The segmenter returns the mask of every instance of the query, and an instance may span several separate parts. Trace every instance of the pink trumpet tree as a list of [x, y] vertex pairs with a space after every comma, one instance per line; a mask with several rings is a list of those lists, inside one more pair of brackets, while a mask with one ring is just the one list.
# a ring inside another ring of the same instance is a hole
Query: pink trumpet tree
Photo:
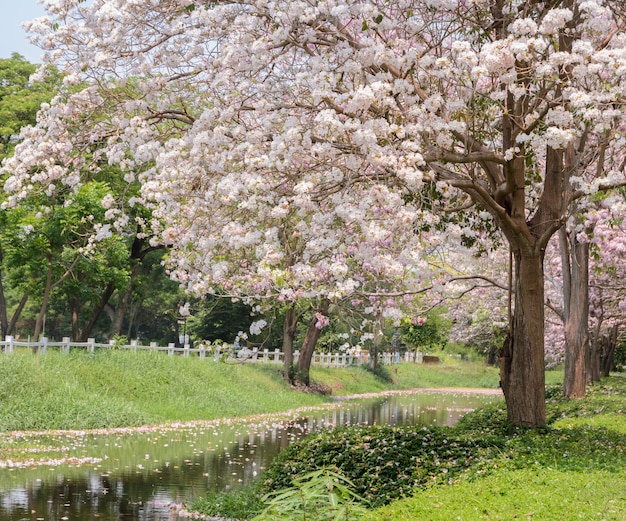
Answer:
[[[44, 0], [51, 17], [31, 23], [32, 38], [47, 51], [46, 59], [65, 67], [67, 84], [80, 85], [42, 112], [38, 126], [26, 132], [15, 160], [6, 165], [13, 175], [6, 184], [16, 200], [35, 183], [79, 183], [79, 169], [90, 167], [88, 152], [98, 144], [99, 153], [143, 182], [145, 197], [153, 200], [162, 231], [173, 230], [180, 214], [207, 211], [214, 206], [216, 193], [252, 206], [266, 195], [278, 210], [284, 185], [294, 187], [287, 203], [302, 215], [310, 201], [323, 200], [333, 217], [322, 223], [310, 217], [300, 219], [307, 236], [344, 233], [339, 223], [345, 196], [359, 197], [364, 185], [386, 186], [400, 215], [406, 203], [417, 207], [424, 219], [451, 208], [463, 210], [467, 224], [484, 213], [507, 239], [514, 261], [514, 306], [511, 333], [500, 352], [501, 380], [511, 422], [535, 426], [545, 423], [544, 376], [544, 252], [551, 237], [567, 220], [572, 201], [624, 180], [623, 166], [606, 158], [601, 168], [591, 169], [605, 149], [624, 146], [622, 132], [626, 54], [623, 2], [605, 0], [514, 1], [382, 0], [248, 0], [205, 2], [190, 0]], [[174, 170], [185, 187], [198, 194], [185, 205], [173, 203], [170, 192]], [[440, 192], [435, 204], [427, 204], [418, 197], [426, 185]], [[189, 255], [210, 246], [199, 238]], [[245, 190], [257, 182], [254, 197]], [[234, 225], [232, 238], [241, 236]], [[217, 189], [206, 189], [204, 179]], [[220, 269], [214, 258], [210, 269]]]

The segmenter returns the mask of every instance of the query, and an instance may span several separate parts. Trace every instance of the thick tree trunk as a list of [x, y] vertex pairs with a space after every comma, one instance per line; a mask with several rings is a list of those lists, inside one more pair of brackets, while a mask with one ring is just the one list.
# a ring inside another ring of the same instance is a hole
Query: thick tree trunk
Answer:
[[[298, 368], [296, 378], [299, 383], [309, 386], [310, 384], [310, 369], [313, 353], [318, 340], [321, 333], [321, 329], [317, 325], [318, 320], [315, 313], [310, 322], [301, 350], [298, 362]], [[323, 315], [328, 315], [329, 302], [324, 300], [316, 310]]]
[[514, 252], [515, 264], [515, 304], [512, 325], [512, 333], [507, 339], [500, 353], [500, 371], [501, 385], [506, 399], [508, 418], [515, 425], [537, 426], [545, 424], [546, 419], [545, 402], [544, 337], [544, 293], [543, 256], [541, 252], [528, 251], [522, 252]]
[[287, 309], [284, 320], [283, 331], [283, 337], [282, 350], [284, 354], [284, 378], [288, 383], [292, 383], [293, 369], [293, 348], [298, 319], [295, 307], [295, 304]]
[[587, 367], [587, 355], [589, 347], [589, 332], [588, 328], [589, 308], [588, 270], [589, 258], [589, 247], [587, 243], [582, 244], [577, 240], [575, 232], [567, 241], [567, 232], [562, 228], [561, 235], [561, 240], [564, 280], [563, 288], [564, 304], [565, 367], [563, 390], [565, 398], [577, 398], [584, 397], [586, 393]]

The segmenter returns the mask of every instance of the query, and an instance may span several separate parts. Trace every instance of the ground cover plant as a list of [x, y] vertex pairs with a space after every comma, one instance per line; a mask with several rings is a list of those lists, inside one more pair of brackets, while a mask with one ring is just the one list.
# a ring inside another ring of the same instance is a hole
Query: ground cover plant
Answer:
[[[330, 466], [353, 482], [355, 494], [364, 499], [370, 508], [362, 520], [473, 520], [520, 519], [563, 520], [586, 519], [621, 520], [626, 518], [626, 435], [626, 377], [612, 377], [591, 388], [585, 400], [565, 400], [558, 388], [547, 389], [548, 424], [544, 427], [529, 429], [514, 426], [508, 421], [504, 404], [494, 404], [467, 415], [453, 428], [439, 427], [358, 427], [314, 434], [290, 446], [270, 466], [257, 488], [241, 493], [257, 495], [288, 489], [295, 478], [313, 470]], [[203, 510], [207, 506], [199, 501], [194, 507]]]

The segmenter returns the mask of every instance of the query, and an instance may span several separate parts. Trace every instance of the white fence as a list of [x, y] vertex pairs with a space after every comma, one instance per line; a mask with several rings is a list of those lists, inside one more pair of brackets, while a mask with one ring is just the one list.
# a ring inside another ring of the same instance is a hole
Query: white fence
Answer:
[[[39, 342], [17, 340], [8, 335], [4, 341], [0, 341], [0, 349], [5, 353], [10, 354], [18, 347], [29, 348], [43, 355], [50, 348], [59, 349], [61, 353], [69, 353], [71, 349], [81, 349], [91, 353], [98, 349], [112, 349], [147, 350], [167, 352], [169, 356], [179, 355], [187, 357], [193, 356], [203, 360], [208, 359], [216, 362], [245, 363], [282, 364], [284, 359], [282, 352], [278, 349], [271, 351], [267, 349], [260, 350], [256, 348], [251, 349], [245, 348], [236, 350], [234, 346], [222, 345], [211, 346], [209, 350], [205, 347], [193, 348], [187, 345], [183, 347], [177, 347], [172, 343], [165, 347], [152, 343], [148, 345], [141, 345], [135, 339], [125, 346], [113, 341], [109, 343], [98, 343], [91, 339], [84, 343], [76, 342], [71, 342], [69, 338], [65, 338], [61, 341], [51, 341], [43, 336]], [[363, 351], [356, 354], [342, 353], [314, 353], [312, 361], [313, 365], [333, 367], [343, 367], [360, 365], [369, 361], [369, 352]], [[416, 363], [422, 361], [422, 354], [418, 352], [392, 353], [385, 352], [379, 354], [379, 363], [389, 365], [403, 361]], [[293, 361], [297, 363], [300, 352], [295, 350]]]

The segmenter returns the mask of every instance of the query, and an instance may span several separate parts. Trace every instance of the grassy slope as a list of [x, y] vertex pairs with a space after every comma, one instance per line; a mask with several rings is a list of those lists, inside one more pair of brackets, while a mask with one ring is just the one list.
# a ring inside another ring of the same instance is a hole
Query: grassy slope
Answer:
[[259, 413], [280, 411], [323, 402], [319, 396], [295, 393], [286, 386], [275, 368], [222, 364], [190, 358], [170, 357], [162, 353], [113, 351], [90, 354], [78, 352], [67, 355], [52, 352], [36, 356], [26, 353], [15, 353], [9, 356], [0, 356], [0, 403], [4, 405], [0, 411], [0, 430], [29, 429], [79, 429], [105, 427], [132, 426], [181, 420], [208, 419], [245, 416]]
[[488, 521], [522, 519], [534, 519], [544, 521], [596, 520], [616, 521], [626, 519], [626, 384], [626, 377], [613, 377], [593, 387], [586, 399], [567, 402], [557, 400], [549, 404], [551, 424], [544, 433], [532, 430], [511, 436], [498, 456], [484, 462], [480, 470], [455, 483], [441, 484], [416, 493], [413, 497], [398, 501], [369, 513], [363, 521], [385, 520], [402, 521], [425, 519], [432, 521]]
[[[169, 357], [163, 353], [120, 351], [112, 350], [93, 354], [77, 351], [65, 356], [53, 351], [35, 356], [26, 351], [0, 356], [0, 430], [78, 429], [142, 425], [167, 422], [244, 416], [281, 411], [322, 403], [329, 398], [293, 391], [284, 383], [276, 366], [232, 365], [194, 358]], [[331, 387], [334, 395], [363, 393], [423, 387], [496, 387], [498, 382], [497, 370], [478, 364], [465, 364], [450, 362], [437, 367], [411, 364], [402, 364], [391, 369], [390, 373], [396, 383], [390, 383], [361, 368], [313, 368], [312, 380]]]

